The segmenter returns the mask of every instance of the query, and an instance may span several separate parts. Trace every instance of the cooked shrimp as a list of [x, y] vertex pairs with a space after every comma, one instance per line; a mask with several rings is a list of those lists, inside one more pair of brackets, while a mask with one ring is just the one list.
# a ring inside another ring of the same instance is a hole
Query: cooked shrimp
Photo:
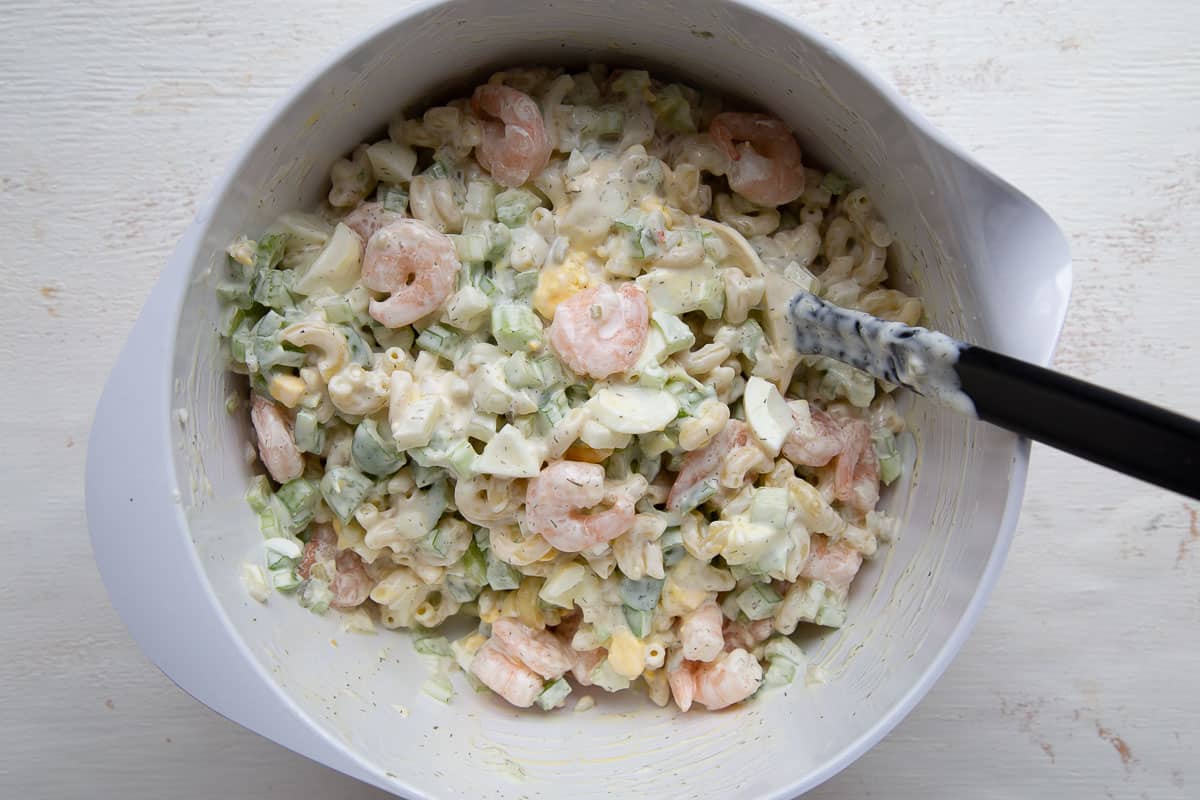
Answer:
[[352, 212], [342, 219], [343, 223], [357, 234], [365, 245], [377, 231], [405, 218], [403, 214], [386, 209], [380, 202], [365, 202], [358, 205]]
[[792, 413], [794, 425], [783, 445], [783, 455], [795, 465], [818, 467], [824, 466], [843, 449], [842, 428], [834, 418], [825, 412], [811, 407], [803, 400], [788, 402]]
[[329, 524], [313, 524], [310, 529], [309, 538], [304, 548], [300, 562], [297, 568], [297, 574], [304, 579], [309, 578], [312, 566], [319, 561], [333, 561], [337, 555], [337, 535]]
[[695, 663], [683, 660], [676, 669], [668, 672], [668, 682], [672, 696], [681, 712], [687, 712], [690, 708], [694, 699], [695, 689]]
[[800, 577], [822, 582], [837, 594], [844, 595], [861, 566], [863, 559], [862, 554], [843, 541], [831, 542], [827, 537], [820, 535], [812, 535], [810, 554], [807, 562], [800, 572]]
[[[543, 538], [554, 547], [563, 552], [579, 552], [616, 538], [632, 528], [635, 518], [634, 502], [625, 491], [618, 491], [606, 485], [604, 466], [570, 461], [560, 461], [549, 465], [528, 483], [526, 494], [526, 528]], [[608, 508], [589, 514], [587, 510], [606, 503]]]
[[678, 510], [688, 494], [705, 481], [711, 480], [715, 482], [725, 457], [735, 448], [746, 444], [749, 440], [749, 430], [743, 422], [732, 418], [703, 448], [689, 452], [684, 459], [667, 500], [667, 509]]
[[618, 290], [604, 284], [580, 291], [558, 305], [549, 332], [550, 343], [563, 362], [575, 372], [599, 379], [627, 370], [635, 364], [642, 351], [647, 337], [649, 322], [649, 308], [646, 294], [633, 283], [624, 283]]
[[724, 650], [729, 651], [737, 649], [749, 650], [769, 638], [774, 632], [774, 620], [770, 618], [747, 622], [727, 620], [724, 627]]
[[783, 122], [767, 115], [750, 113], [723, 112], [714, 117], [709, 130], [713, 139], [732, 160], [727, 176], [730, 187], [748, 200], [759, 205], [773, 207], [785, 204], [797, 199], [804, 192], [805, 176], [799, 147], [793, 135]]
[[252, 395], [251, 421], [255, 432], [259, 457], [273, 479], [281, 484], [299, 477], [304, 472], [304, 458], [294, 441], [292, 424], [283, 408], [256, 393]]
[[476, 149], [476, 158], [497, 182], [507, 187], [518, 187], [537, 176], [547, 164], [552, 150], [541, 112], [537, 104], [529, 95], [508, 86], [489, 84], [476, 88], [471, 101], [472, 108], [482, 121], [482, 138]]
[[367, 244], [363, 260], [362, 282], [368, 289], [391, 293], [387, 300], [371, 300], [368, 311], [372, 317], [389, 328], [403, 327], [437, 310], [453, 291], [461, 266], [454, 244], [448, 237], [416, 219], [401, 219], [375, 232]]
[[835, 498], [864, 513], [873, 510], [879, 498], [879, 465], [872, 441], [869, 423], [862, 420], [852, 420], [843, 429], [844, 446], [838, 457], [835, 475]]
[[335, 574], [330, 586], [333, 597], [331, 605], [338, 608], [353, 608], [362, 604], [368, 597], [375, 584], [368, 575], [361, 557], [353, 550], [344, 550], [337, 555], [335, 562]]
[[735, 649], [712, 662], [698, 665], [693, 671], [694, 700], [712, 710], [717, 710], [739, 702], [747, 698], [757, 690], [763, 680], [763, 672], [757, 660], [744, 649]]
[[508, 655], [516, 659], [545, 679], [559, 678], [574, 665], [574, 652], [549, 631], [533, 629], [516, 620], [502, 617], [492, 624], [492, 637]]
[[470, 664], [470, 670], [478, 679], [512, 705], [523, 708], [530, 707], [543, 689], [543, 680], [533, 671], [506, 653], [496, 639], [489, 639], [477, 651]]
[[721, 653], [724, 645], [724, 638], [722, 630], [723, 616], [721, 609], [714, 600], [708, 599], [696, 609], [683, 617], [679, 626], [679, 633], [684, 658], [689, 661], [700, 662], [710, 662]]
[[607, 655], [607, 651], [602, 647], [586, 651], [574, 651], [574, 658], [571, 670], [572, 677], [582, 686], [592, 686], [591, 673], [604, 659]]

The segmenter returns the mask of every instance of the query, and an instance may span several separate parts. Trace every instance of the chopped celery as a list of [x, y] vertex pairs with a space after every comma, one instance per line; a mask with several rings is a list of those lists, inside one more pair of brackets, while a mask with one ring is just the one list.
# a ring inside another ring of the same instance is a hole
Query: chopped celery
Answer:
[[662, 431], [658, 431], [638, 436], [639, 446], [643, 454], [648, 457], [659, 457], [667, 451], [675, 447], [677, 443], [671, 436]]
[[460, 334], [436, 322], [420, 332], [416, 340], [416, 347], [453, 361], [458, 357], [461, 348], [462, 338]]
[[536, 290], [541, 272], [535, 269], [515, 273], [514, 278], [514, 282], [515, 292], [517, 296], [527, 296], [532, 294]]
[[543, 402], [538, 411], [538, 419], [544, 429], [549, 430], [558, 425], [571, 409], [566, 392], [561, 388], [550, 393]]
[[636, 609], [626, 604], [623, 608], [623, 612], [626, 622], [634, 636], [641, 638], [646, 636], [651, 630], [651, 625], [653, 617], [653, 610]]
[[265, 269], [259, 272], [254, 282], [253, 297], [255, 301], [261, 305], [280, 311], [287, 309], [295, 305], [295, 301], [290, 292], [295, 280], [295, 273], [289, 270], [281, 270]]
[[246, 318], [246, 311], [234, 305], [232, 305], [222, 311], [220, 319], [218, 323], [218, 331], [219, 335], [225, 338], [232, 336], [234, 332], [238, 329]]
[[489, 249], [489, 243], [485, 236], [475, 234], [463, 235], [451, 233], [450, 238], [455, 246], [458, 257], [463, 263], [474, 262], [483, 262], [486, 258]]
[[321, 491], [326, 503], [342, 522], [348, 522], [373, 487], [373, 482], [355, 468], [347, 466], [336, 466], [327, 471], [321, 481]]
[[443, 468], [432, 466], [424, 466], [414, 460], [410, 465], [411, 473], [417, 488], [427, 488], [442, 479], [444, 472]]
[[335, 328], [345, 337], [350, 352], [351, 360], [368, 369], [373, 366], [373, 351], [355, 327], [348, 325], [339, 325]]
[[327, 582], [315, 579], [307, 579], [300, 585], [298, 598], [301, 606], [307, 608], [312, 612], [320, 615], [325, 613], [334, 597]]
[[257, 244], [254, 261], [254, 269], [259, 270], [270, 270], [275, 268], [283, 259], [288, 237], [286, 233], [280, 232], [266, 235], [259, 240]]
[[[464, 576], [467, 581], [477, 586], [487, 585], [487, 561], [483, 551], [480, 547], [477, 538], [470, 543], [461, 563], [464, 571]], [[482, 533], [486, 542], [489, 535], [487, 529], [479, 528], [476, 532], [476, 538]]]
[[452, 654], [449, 642], [444, 636], [436, 635], [418, 635], [414, 638], [413, 645], [416, 652], [426, 655], [430, 655], [452, 657]]
[[245, 496], [247, 502], [255, 513], [261, 513], [269, 507], [272, 494], [269, 479], [264, 475], [259, 474], [253, 478]]
[[817, 390], [822, 398], [831, 401], [844, 397], [853, 405], [860, 408], [867, 408], [875, 396], [875, 381], [873, 377], [844, 363], [829, 359], [822, 359], [817, 367], [825, 373]]
[[476, 599], [481, 591], [482, 584], [472, 582], [461, 576], [453, 575], [445, 575], [444, 586], [448, 594], [458, 603], [467, 603]]
[[519, 587], [521, 579], [521, 575], [514, 567], [498, 558], [489, 550], [486, 555], [487, 561], [487, 583], [495, 590], [513, 590]]
[[322, 310], [326, 320], [331, 323], [338, 324], [350, 324], [355, 321], [356, 316], [348, 301], [343, 297], [338, 297], [331, 301], [323, 304]]
[[533, 360], [539, 374], [541, 383], [546, 388], [569, 383], [570, 379], [567, 375], [557, 357], [550, 353], [546, 353]]
[[683, 513], [693, 510], [701, 505], [717, 493], [718, 484], [715, 476], [699, 482], [682, 494], [679, 498], [676, 508]]
[[624, 113], [620, 108], [599, 108], [583, 129], [586, 134], [598, 137], [614, 136], [621, 133], [624, 125]]
[[231, 304], [244, 310], [250, 309], [255, 303], [252, 295], [253, 285], [256, 275], [255, 271], [251, 268], [246, 267], [229, 257], [228, 261], [231, 278], [220, 283], [217, 287], [217, 295], [222, 303]]
[[474, 466], [478, 456], [469, 443], [464, 439], [459, 439], [447, 450], [446, 461], [458, 480], [468, 480], [475, 475]]
[[489, 180], [474, 180], [469, 183], [467, 187], [466, 199], [463, 208], [463, 215], [469, 218], [491, 220], [495, 218], [495, 201], [497, 190], [496, 184]]
[[488, 260], [493, 261], [497, 261], [503, 258], [507, 253], [511, 243], [511, 234], [509, 228], [505, 225], [498, 222], [489, 225], [487, 229], [489, 241], [491, 246], [488, 255]]
[[541, 374], [534, 363], [525, 351], [517, 351], [507, 358], [504, 365], [504, 375], [508, 384], [514, 388], [528, 388], [538, 386], [542, 384]]
[[759, 620], [771, 617], [782, 602], [781, 596], [769, 585], [764, 583], [754, 583], [737, 595], [737, 605], [744, 614], [751, 620]]
[[770, 661], [764, 674], [763, 685], [769, 687], [775, 687], [787, 685], [793, 682], [797, 671], [797, 664], [785, 659], [776, 659]]
[[646, 611], [653, 611], [658, 602], [664, 581], [662, 579], [648, 578], [634, 580], [622, 577], [619, 590], [621, 599], [624, 605], [637, 610]]
[[252, 331], [258, 321], [245, 316], [238, 324], [237, 328], [229, 336], [231, 357], [235, 362], [245, 364], [248, 355], [253, 356], [253, 344], [254, 340]]
[[692, 115], [690, 104], [684, 94], [683, 87], [677, 84], [669, 84], [658, 92], [652, 106], [657, 120], [666, 130], [676, 133], [695, 133], [696, 125]]
[[902, 458], [897, 448], [894, 434], [886, 429], [873, 434], [873, 444], [879, 463], [879, 471], [880, 479], [885, 485], [889, 485], [898, 478], [902, 470]]
[[499, 347], [510, 353], [528, 349], [531, 343], [540, 343], [543, 331], [541, 320], [529, 306], [517, 304], [501, 304], [493, 307], [491, 324], [493, 337]]
[[431, 676], [422, 685], [422, 690], [425, 694], [438, 701], [445, 704], [450, 702], [455, 693], [448, 676], [441, 674]]
[[560, 677], [546, 684], [542, 691], [536, 699], [538, 706], [544, 710], [548, 711], [563, 705], [566, 698], [571, 692], [571, 687], [565, 679]]
[[614, 93], [625, 95], [633, 95], [640, 101], [641, 94], [650, 88], [650, 77], [648, 72], [644, 70], [621, 70], [612, 80], [610, 87]]
[[315, 481], [302, 478], [297, 478], [282, 485], [275, 496], [283, 503], [291, 517], [290, 528], [292, 532], [299, 532], [311, 521], [316, 511], [320, 498], [319, 488]]
[[807, 664], [807, 658], [799, 646], [786, 636], [779, 635], [771, 637], [764, 645], [764, 657], [770, 661], [789, 661], [798, 666], [803, 666]]
[[270, 506], [258, 513], [260, 531], [264, 538], [271, 538], [284, 537], [290, 535], [290, 516], [283, 504], [276, 497], [272, 496]]
[[768, 525], [780, 531], [785, 530], [787, 526], [787, 516], [789, 505], [789, 496], [787, 488], [771, 487], [762, 487], [754, 490], [750, 511], [751, 522]]
[[318, 454], [324, 449], [324, 430], [320, 425], [316, 414], [308, 408], [300, 408], [296, 414], [293, 435], [297, 447], [303, 452]]
[[764, 333], [758, 322], [753, 319], [748, 319], [737, 327], [737, 335], [733, 343], [735, 351], [744, 355], [753, 362], [757, 360], [759, 348], [764, 338]]
[[396, 347], [403, 350], [411, 349], [415, 337], [411, 326], [395, 329], [390, 329], [372, 320], [369, 324], [373, 336], [378, 345], [382, 348]]
[[516, 188], [503, 191], [495, 197], [495, 215], [497, 220], [508, 228], [516, 228], [526, 223], [529, 214], [533, 209], [541, 206], [541, 199], [533, 193], [523, 189]]
[[668, 356], [677, 352], [689, 350], [695, 344], [695, 336], [690, 327], [677, 316], [656, 309], [651, 316], [652, 321], [662, 334], [665, 345], [663, 356]]
[[663, 566], [667, 568], [673, 567], [687, 554], [683, 545], [682, 534], [680, 528], [669, 528], [662, 535], [659, 540], [662, 551]]
[[593, 684], [611, 693], [629, 688], [630, 681], [616, 672], [606, 657], [602, 662], [593, 669], [590, 678]]
[[814, 623], [821, 626], [835, 628], [839, 628], [845, 623], [846, 617], [846, 609], [844, 605], [827, 603], [823, 604], [814, 619]]
[[386, 210], [402, 214], [407, 212], [409, 194], [403, 187], [395, 185], [381, 185], [378, 191], [378, 197], [381, 203]]
[[850, 185], [847, 179], [833, 172], [829, 172], [823, 178], [820, 186], [834, 195], [840, 195], [845, 193]]
[[581, 384], [573, 384], [565, 388], [566, 397], [571, 407], [576, 407], [585, 403], [590, 399], [591, 391], [588, 386]]
[[363, 420], [357, 425], [353, 436], [351, 453], [354, 464], [364, 473], [378, 477], [389, 475], [399, 469], [406, 461], [404, 454], [399, 451], [390, 435], [390, 431], [385, 433], [381, 432], [375, 420], [367, 418]]
[[284, 568], [276, 570], [270, 570], [271, 584], [276, 590], [285, 592], [293, 590], [300, 586], [301, 580], [290, 565]]
[[713, 396], [712, 391], [690, 379], [670, 379], [664, 388], [674, 396], [680, 407], [679, 417], [694, 416], [702, 403]]

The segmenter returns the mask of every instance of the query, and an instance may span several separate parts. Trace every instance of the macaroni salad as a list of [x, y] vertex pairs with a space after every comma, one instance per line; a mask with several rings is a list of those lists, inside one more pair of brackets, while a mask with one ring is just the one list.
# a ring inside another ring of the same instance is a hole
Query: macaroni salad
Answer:
[[[841, 626], [852, 579], [894, 525], [875, 503], [902, 468], [895, 435], [903, 429], [887, 386], [838, 362], [797, 353], [785, 309], [798, 289], [889, 319], [917, 324], [921, 301], [885, 287], [890, 234], [864, 192], [802, 162], [799, 145], [782, 121], [760, 114], [724, 110], [719, 96], [633, 71], [593, 66], [577, 75], [540, 67], [500, 71], [471, 95], [391, 123], [386, 140], [361, 145], [332, 167], [328, 203], [314, 213], [286, 213], [256, 241], [242, 238], [230, 245], [221, 330], [234, 372], [248, 376], [256, 450], [265, 469], [247, 493], [265, 535], [265, 562], [242, 565], [247, 588], [262, 601], [271, 589], [291, 594], [315, 614], [338, 609], [350, 629], [405, 628], [446, 667], [425, 685], [429, 694], [449, 700], [451, 670], [519, 707], [559, 708], [576, 685], [615, 691], [639, 687], [659, 706], [723, 708], [806, 673], [805, 655], [790, 637], [800, 625]], [[453, 617], [478, 618], [478, 629], [451, 642], [431, 630]]]

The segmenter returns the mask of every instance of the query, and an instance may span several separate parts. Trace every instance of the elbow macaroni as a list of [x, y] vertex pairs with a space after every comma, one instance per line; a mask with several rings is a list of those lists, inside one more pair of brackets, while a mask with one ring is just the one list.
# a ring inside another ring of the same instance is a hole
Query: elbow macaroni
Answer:
[[[881, 317], [915, 325], [923, 315], [921, 301], [887, 284], [891, 234], [867, 193], [830, 172], [788, 162], [789, 143], [774, 123], [722, 113], [719, 98], [636, 71], [593, 66], [579, 73], [537, 67], [499, 72], [475, 95], [392, 120], [385, 140], [359, 146], [331, 166], [328, 202], [318, 213], [285, 215], [256, 242], [242, 236], [229, 247], [231, 311], [221, 330], [232, 360], [282, 429], [254, 430], [259, 450], [295, 448], [304, 472], [284, 485], [257, 483], [250, 497], [276, 547], [251, 588], [257, 598], [270, 586], [293, 591], [314, 613], [343, 609], [350, 629], [373, 630], [372, 613], [385, 628], [437, 627], [458, 614], [478, 618], [480, 629], [450, 646], [457, 664], [488, 686], [508, 685], [487, 670], [512, 664], [544, 708], [558, 707], [566, 679], [615, 691], [636, 686], [665, 706], [684, 677], [698, 686], [716, 660], [758, 687], [772, 631], [787, 636], [803, 622], [835, 628], [846, 617], [846, 573], [892, 538], [896, 522], [877, 508], [881, 469], [894, 480], [902, 425], [889, 388], [824, 359], [798, 354], [786, 315], [788, 300], [801, 289]], [[454, 258], [448, 287], [429, 285], [426, 248], [403, 256], [422, 266], [394, 287], [382, 276], [374, 226], [402, 225], [450, 238], [436, 269]], [[436, 293], [419, 318], [391, 328], [373, 314], [402, 293]], [[785, 203], [762, 205], [751, 185], [777, 176], [796, 190]], [[547, 494], [540, 480], [561, 460], [579, 477]], [[637, 313], [601, 300], [611, 294], [646, 301]], [[592, 356], [628, 346], [609, 373]], [[582, 532], [577, 547], [559, 528]], [[541, 647], [558, 654], [547, 669]]]

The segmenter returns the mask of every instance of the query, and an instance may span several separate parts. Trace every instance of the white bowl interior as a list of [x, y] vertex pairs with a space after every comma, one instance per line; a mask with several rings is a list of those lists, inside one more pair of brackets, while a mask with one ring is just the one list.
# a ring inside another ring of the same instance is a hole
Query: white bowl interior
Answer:
[[849, 623], [841, 630], [813, 636], [806, 649], [829, 673], [828, 685], [774, 691], [745, 707], [721, 713], [676, 714], [636, 697], [602, 696], [590, 713], [519, 713], [488, 695], [474, 695], [459, 679], [459, 694], [445, 707], [419, 691], [427, 670], [404, 634], [382, 630], [372, 636], [340, 632], [335, 614], [321, 619], [280, 596], [261, 606], [248, 599], [238, 577], [238, 562], [258, 559], [261, 538], [242, 496], [250, 472], [244, 457], [248, 426], [224, 412], [225, 396], [237, 385], [225, 375], [217, 347], [213, 288], [226, 244], [242, 232], [256, 233], [282, 211], [315, 205], [326, 187], [329, 164], [355, 144], [380, 132], [395, 112], [468, 87], [498, 65], [555, 62], [645, 66], [730, 92], [783, 118], [794, 127], [808, 156], [866, 186], [900, 242], [900, 283], [921, 293], [936, 328], [1028, 358], [1044, 361], [1053, 346], [1065, 303], [1067, 256], [1059, 232], [1035, 205], [931, 137], [922, 122], [898, 110], [895, 97], [855, 71], [830, 47], [765, 12], [726, 3], [508, 2], [501, 13], [490, 0], [467, 0], [416, 11], [340, 58], [276, 115], [211, 204], [211, 219], [201, 235], [174, 345], [174, 405], [190, 409], [187, 434], [176, 429], [175, 468], [198, 563], [228, 620], [252, 655], [313, 726], [355, 755], [372, 781], [417, 795], [445, 798], [483, 795], [512, 780], [511, 790], [529, 798], [631, 795], [783, 796], [819, 781], [857, 755], [918, 698], [957, 648], [1011, 534], [1026, 454], [1016, 437], [912, 399], [909, 471], [884, 502], [903, 521], [898, 539], [867, 566], [852, 591]]

